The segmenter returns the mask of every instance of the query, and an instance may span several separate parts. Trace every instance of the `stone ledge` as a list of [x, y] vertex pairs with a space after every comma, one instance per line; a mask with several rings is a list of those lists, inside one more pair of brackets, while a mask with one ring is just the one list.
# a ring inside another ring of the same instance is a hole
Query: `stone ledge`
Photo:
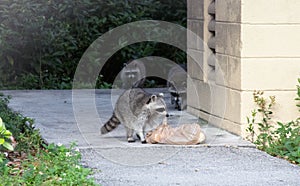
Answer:
[[196, 50], [188, 49], [187, 56], [188, 65], [187, 63], [188, 70], [188, 74], [191, 78], [200, 80], [204, 80], [204, 73], [203, 75], [204, 69], [204, 52]]
[[237, 23], [241, 22], [241, 15], [240, 17], [241, 11], [241, 0], [216, 0], [216, 19], [217, 21], [226, 22], [230, 22]]
[[240, 64], [241, 62], [241, 83], [242, 81], [241, 88], [243, 90], [276, 90], [280, 91], [285, 90], [295, 90], [296, 88], [297, 80], [300, 76], [300, 58], [242, 58]]
[[241, 25], [237, 24], [233, 24], [227, 23], [216, 22], [216, 52], [218, 53], [230, 55], [235, 56], [241, 56], [241, 52], [243, 45], [242, 46], [241, 35]]
[[[299, 117], [299, 112], [297, 106], [296, 108], [296, 103], [298, 103], [294, 100], [296, 97], [296, 90], [294, 91], [264, 91], [264, 97], [268, 99], [269, 96], [275, 96], [276, 98], [276, 103], [273, 109], [272, 109], [274, 113], [272, 118], [276, 121], [280, 121], [285, 122], [289, 121], [294, 120], [298, 117]], [[242, 98], [241, 117], [242, 121], [239, 123], [247, 123], [246, 118], [247, 116], [251, 116], [251, 112], [254, 108], [258, 108], [257, 107], [253, 100], [253, 91], [244, 91], [240, 93]]]
[[192, 114], [197, 116], [200, 117], [200, 118], [208, 121], [208, 123], [212, 124], [214, 126], [218, 127], [235, 134], [237, 135], [241, 135], [242, 133], [241, 129], [241, 125], [225, 119], [224, 118], [220, 118], [202, 111], [195, 108], [189, 106], [187, 111]]
[[[242, 45], [237, 45], [242, 47], [241, 54], [235, 56], [248, 57], [270, 57], [274, 58], [275, 57], [279, 58], [283, 57], [288, 58], [300, 57], [299, 49], [300, 37], [300, 25], [242, 25], [240, 30], [241, 34], [241, 39]], [[228, 35], [230, 36], [226, 41], [223, 37], [219, 37], [219, 41], [224, 41], [229, 44], [224, 46], [232, 47], [232, 43], [228, 42], [229, 39], [239, 40], [239, 36], [237, 34], [235, 37], [232, 35]], [[219, 50], [221, 54], [222, 53], [229, 54], [234, 54], [234, 52], [226, 53]], [[239, 48], [233, 48], [237, 50]]]
[[[270, 1], [264, 0], [256, 0], [255, 2], [252, 0], [242, 0], [242, 22], [245, 23], [253, 23], [262, 24], [266, 23], [279, 24], [299, 24], [300, 22], [300, 16], [299, 12], [300, 8], [300, 1], [298, 0], [274, 0]], [[218, 0], [222, 2], [224, 0]], [[224, 1], [225, 2], [227, 2], [227, 0]]]
[[204, 25], [203, 21], [197, 20], [190, 20], [190, 18], [187, 22], [188, 31], [189, 30], [192, 32], [188, 32], [187, 35], [187, 47], [193, 49], [200, 50], [204, 50]]
[[187, 0], [187, 18], [190, 19], [197, 19], [202, 20], [204, 19], [204, 15], [202, 14], [204, 14], [203, 7], [204, 9], [204, 4], [203, 0]]

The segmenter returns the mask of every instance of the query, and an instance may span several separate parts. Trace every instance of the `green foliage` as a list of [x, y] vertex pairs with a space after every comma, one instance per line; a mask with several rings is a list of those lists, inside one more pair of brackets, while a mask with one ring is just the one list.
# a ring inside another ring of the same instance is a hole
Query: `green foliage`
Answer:
[[[258, 105], [258, 109], [253, 110], [251, 118], [247, 117], [248, 126], [247, 131], [250, 135], [249, 139], [256, 144], [259, 149], [263, 150], [272, 155], [284, 158], [294, 163], [300, 164], [300, 117], [292, 121], [286, 123], [278, 122], [274, 122], [272, 119], [272, 109], [275, 103], [275, 98], [276, 97], [272, 96], [267, 99], [263, 97], [263, 92], [259, 91], [253, 94], [254, 98], [254, 102]], [[295, 100], [300, 101], [300, 86], [297, 84], [297, 97]], [[262, 117], [261, 121], [255, 121], [258, 114]], [[298, 103], [296, 107], [300, 107]], [[300, 85], [300, 79], [298, 79], [299, 83]]]
[[156, 80], [150, 80], [146, 79], [145, 86], [145, 88], [151, 88], [155, 87], [156, 82], [154, 81]]
[[[260, 134], [259, 136], [258, 134], [255, 144], [259, 146], [258, 147], [263, 149], [267, 147], [272, 141], [274, 137], [270, 134], [271, 130], [273, 127], [271, 123], [271, 115], [273, 114], [272, 109], [275, 103], [275, 98], [276, 97], [272, 96], [269, 97], [269, 101], [262, 96], [263, 92], [259, 91], [257, 92], [255, 91], [253, 95], [254, 99], [254, 101], [257, 105], [259, 108], [255, 110], [252, 111], [252, 118], [250, 123], [250, 117], [247, 117], [247, 121], [249, 125], [247, 129], [247, 131], [251, 133], [251, 138], [253, 141], [255, 132], [254, 129], [254, 124], [257, 124], [259, 128]], [[262, 118], [261, 122], [256, 123], [255, 118], [258, 113], [260, 113]]]
[[6, 123], [6, 127], [12, 131], [11, 133], [4, 129], [2, 121], [0, 119], [0, 128], [3, 127], [0, 131], [0, 143], [2, 140], [2, 134], [4, 134], [5, 140], [11, 136], [12, 133], [15, 138], [17, 145], [13, 152], [8, 152], [4, 149], [0, 149], [0, 185], [96, 185], [93, 179], [88, 177], [92, 174], [91, 169], [85, 168], [80, 164], [81, 156], [78, 149], [75, 148], [75, 144], [72, 144], [70, 148], [68, 148], [64, 145], [44, 144], [38, 130], [33, 129], [33, 120], [32, 120], [10, 110], [7, 105], [9, 101], [9, 97], [0, 95], [0, 116]]
[[38, 153], [34, 155], [29, 155], [26, 160], [22, 161], [19, 169], [14, 168], [10, 166], [8, 167], [0, 167], [1, 179], [1, 184], [6, 185], [18, 184], [21, 185], [95, 185], [93, 178], [86, 178], [92, 173], [90, 169], [84, 168], [80, 165], [81, 156], [78, 150], [75, 149], [73, 144], [70, 148], [68, 148], [62, 145], [57, 145], [52, 144], [48, 145], [44, 145], [44, 149]]
[[6, 122], [6, 129], [10, 131], [15, 139], [15, 140], [19, 142], [16, 148], [17, 150], [20, 146], [24, 146], [30, 148], [27, 141], [21, 139], [27, 138], [32, 139], [34, 131], [33, 128], [33, 120], [29, 118], [25, 117], [18, 113], [14, 112], [10, 109], [9, 109], [7, 105], [9, 101], [10, 97], [8, 96], [4, 96], [4, 95], [0, 93], [0, 116], [2, 120]]
[[[295, 99], [296, 101], [300, 101], [300, 78], [298, 78], [298, 81], [299, 85], [297, 85], [297, 97]], [[299, 109], [300, 112], [300, 103], [299, 103], [296, 105]]]
[[[83, 1], [66, 0], [62, 1], [58, 0], [45, 1], [33, 0], [4, 0], [0, 2], [0, 66], [0, 89], [9, 88], [42, 89], [70, 89], [72, 86], [72, 81], [77, 65], [83, 54], [93, 41], [106, 32], [123, 24], [135, 21], [153, 19], [174, 22], [186, 26], [186, 2], [179, 0], [149, 0], [139, 1], [117, 0], [81, 0]], [[156, 55], [166, 57], [177, 62], [185, 63], [185, 53], [173, 47], [159, 43], [144, 42], [146, 43], [139, 43], [125, 47], [112, 58], [108, 63], [115, 70], [119, 70], [116, 65], [121, 65], [129, 60], [150, 55]], [[97, 86], [104, 88], [109, 86], [102, 82], [96, 84]], [[110, 80], [109, 74], [105, 74], [104, 80]]]
[[98, 77], [98, 78], [96, 82], [96, 87], [100, 88], [101, 89], [111, 89], [112, 88], [112, 84], [105, 82], [102, 80], [103, 76], [101, 75], [99, 76]]
[[[0, 116], [0, 147], [2, 146], [7, 149], [11, 151], [14, 149], [10, 142], [7, 140], [10, 140], [12, 137], [12, 133], [8, 130], [6, 129], [5, 125], [2, 120]], [[1, 162], [1, 158], [0, 160]]]
[[[30, 155], [28, 157], [21, 165], [21, 169], [15, 171], [9, 167], [9, 169], [3, 172], [1, 183], [5, 185], [17, 184], [24, 185], [95, 185], [93, 178], [86, 178], [92, 173], [90, 169], [84, 168], [80, 165], [81, 156], [78, 150], [75, 149], [73, 144], [70, 148], [68, 148], [62, 145], [57, 145], [52, 144], [48, 145], [44, 145], [44, 149], [34, 156]], [[14, 173], [14, 176], [10, 175]]]
[[300, 164], [300, 128], [299, 123], [300, 125], [299, 119], [298, 121], [294, 121], [286, 123], [277, 122], [278, 126], [280, 127], [276, 129], [273, 134], [276, 138], [277, 139], [273, 141], [267, 149], [266, 147], [266, 152], [272, 155], [282, 157], [291, 161], [295, 163]]

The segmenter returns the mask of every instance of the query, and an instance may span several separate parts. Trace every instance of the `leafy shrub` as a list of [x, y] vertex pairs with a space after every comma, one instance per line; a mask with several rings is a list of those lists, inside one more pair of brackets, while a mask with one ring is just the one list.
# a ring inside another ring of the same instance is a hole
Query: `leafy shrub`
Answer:
[[[12, 151], [14, 149], [12, 145], [10, 144], [9, 139], [10, 141], [12, 137], [12, 133], [8, 130], [6, 129], [5, 125], [2, 120], [0, 116], [0, 147], [2, 146], [7, 149]], [[0, 161], [1, 163], [1, 158]]]
[[56, 145], [52, 144], [48, 145], [44, 145], [44, 149], [33, 155], [29, 154], [20, 164], [14, 162], [14, 160], [10, 161], [9, 165], [5, 164], [0, 164], [1, 184], [6, 185], [14, 185], [18, 184], [23, 185], [96, 185], [92, 178], [87, 178], [92, 174], [91, 169], [83, 168], [80, 164], [81, 155], [78, 150], [77, 151], [73, 144], [70, 148], [68, 148], [62, 145]]
[[41, 147], [42, 143], [43, 143], [38, 130], [35, 130], [33, 125], [34, 121], [32, 119], [25, 117], [18, 113], [11, 110], [8, 106], [9, 101], [10, 97], [8, 96], [4, 96], [4, 95], [0, 93], [0, 116], [6, 123], [6, 129], [10, 131], [15, 140], [18, 142], [16, 148], [13, 150], [18, 151], [29, 151]]
[[[6, 123], [6, 127], [11, 130], [16, 140], [17, 147], [12, 151], [7, 151], [4, 149], [0, 149], [0, 185], [96, 185], [93, 179], [88, 177], [92, 174], [91, 169], [85, 168], [80, 164], [81, 156], [78, 149], [75, 148], [75, 144], [72, 144], [70, 148], [68, 148], [63, 145], [45, 144], [42, 140], [38, 130], [33, 129], [33, 120], [32, 120], [10, 110], [7, 105], [9, 98], [2, 95], [0, 97], [0, 116]], [[1, 129], [1, 119], [0, 121], [0, 141], [2, 144], [2, 132], [3, 132], [5, 140], [12, 135], [6, 130]]]
[[57, 145], [52, 144], [48, 145], [43, 145], [45, 149], [41, 151], [34, 156], [30, 155], [21, 163], [20, 167], [14, 169], [10, 167], [5, 171], [3, 171], [2, 179], [1, 183], [5, 185], [9, 185], [17, 183], [23, 185], [95, 185], [93, 178], [87, 178], [91, 173], [91, 169], [83, 168], [80, 164], [81, 155], [78, 150], [76, 150], [73, 145], [69, 148], [62, 145]]
[[[253, 94], [254, 98], [254, 102], [258, 105], [258, 109], [253, 110], [251, 118], [247, 117], [248, 125], [247, 131], [251, 134], [249, 140], [255, 143], [259, 149], [263, 150], [272, 155], [284, 158], [294, 163], [300, 164], [300, 117], [292, 121], [285, 123], [279, 122], [274, 122], [272, 119], [272, 109], [275, 103], [275, 97], [273, 96], [269, 97], [269, 100], [263, 97], [263, 92], [259, 91]], [[297, 98], [294, 100], [300, 101], [300, 79], [298, 79], [299, 85], [297, 85]], [[261, 114], [262, 120], [260, 121], [256, 121], [257, 114]], [[300, 103], [296, 106], [300, 108]], [[275, 123], [278, 125], [273, 125]]]
[[[139, 1], [117, 0], [81, 0], [83, 1], [66, 0], [62, 1], [58, 0], [45, 1], [33, 0], [4, 0], [0, 2], [0, 73], [0, 88], [53, 89], [67, 89], [71, 88], [72, 79], [79, 61], [84, 52], [91, 43], [100, 36], [111, 29], [126, 23], [141, 20], [151, 19], [162, 20], [173, 22], [186, 26], [186, 2], [179, 0], [147, 0]], [[185, 63], [185, 53], [175, 48], [159, 43], [146, 42], [132, 45], [124, 48], [113, 57], [108, 63], [109, 74], [104, 72], [103, 82], [111, 80], [110, 74], [116, 74], [122, 64], [130, 59], [142, 57], [149, 55], [161, 55], [177, 62]], [[100, 82], [98, 85], [104, 84]]]

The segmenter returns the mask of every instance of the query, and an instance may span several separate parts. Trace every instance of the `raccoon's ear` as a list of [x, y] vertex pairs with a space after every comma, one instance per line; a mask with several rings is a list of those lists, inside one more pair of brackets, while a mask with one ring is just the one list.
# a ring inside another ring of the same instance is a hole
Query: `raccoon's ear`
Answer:
[[160, 93], [156, 96], [159, 97], [163, 98], [164, 96], [164, 94], [162, 93]]
[[156, 101], [157, 97], [156, 95], [151, 95], [151, 96], [147, 102], [145, 103], [148, 104], [152, 102]]
[[152, 102], [156, 101], [157, 97], [156, 95], [152, 95], [151, 97], [151, 101], [154, 101]]

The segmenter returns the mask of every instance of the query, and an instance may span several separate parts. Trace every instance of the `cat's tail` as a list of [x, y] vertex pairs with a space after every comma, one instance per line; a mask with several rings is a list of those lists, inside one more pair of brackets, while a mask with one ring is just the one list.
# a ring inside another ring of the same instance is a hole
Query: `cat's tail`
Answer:
[[113, 114], [109, 120], [102, 126], [100, 130], [101, 132], [101, 134], [105, 134], [115, 129], [120, 123], [119, 119], [116, 117], [114, 113]]

